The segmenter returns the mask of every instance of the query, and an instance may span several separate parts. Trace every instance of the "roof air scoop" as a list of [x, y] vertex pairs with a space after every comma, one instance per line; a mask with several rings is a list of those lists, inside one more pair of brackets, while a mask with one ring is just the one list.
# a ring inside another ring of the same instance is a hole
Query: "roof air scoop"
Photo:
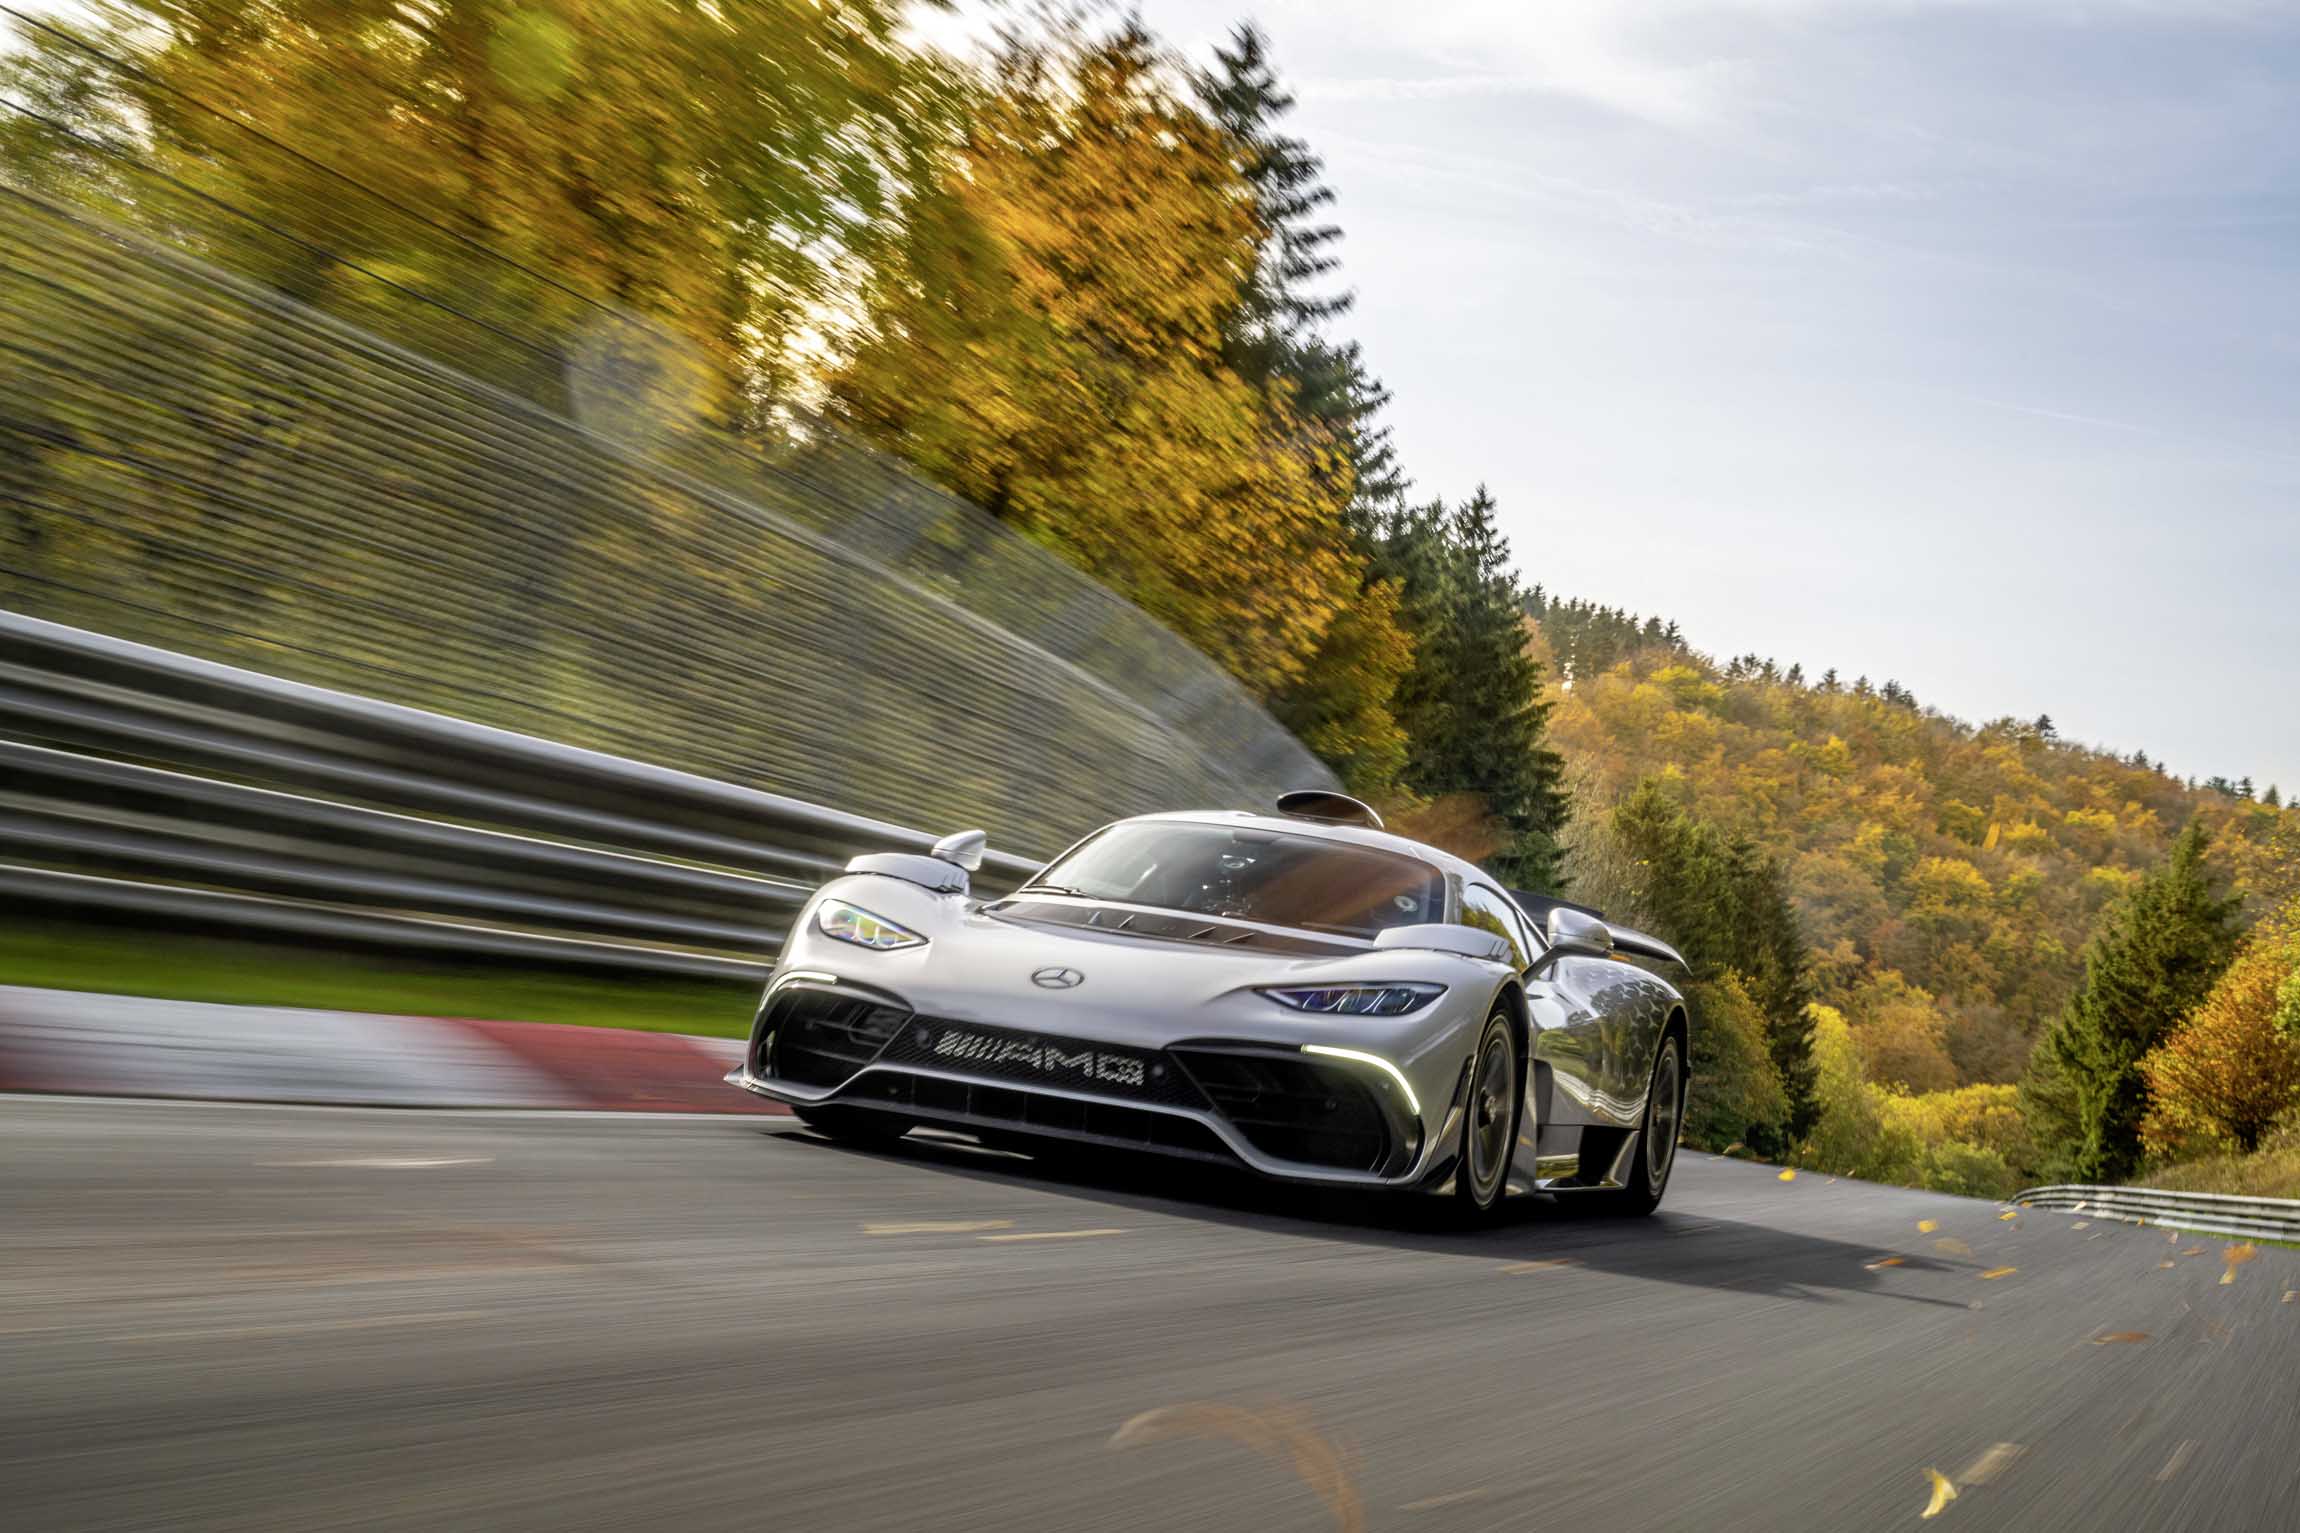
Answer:
[[1277, 798], [1275, 807], [1281, 815], [1326, 823], [1349, 824], [1379, 830], [1385, 827], [1377, 812], [1367, 804], [1338, 792], [1316, 789], [1287, 791]]

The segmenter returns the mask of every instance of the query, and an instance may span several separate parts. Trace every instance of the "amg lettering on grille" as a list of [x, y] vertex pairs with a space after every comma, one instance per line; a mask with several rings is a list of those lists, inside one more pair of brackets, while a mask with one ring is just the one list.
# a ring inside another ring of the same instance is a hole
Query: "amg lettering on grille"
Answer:
[[1052, 1076], [1072, 1076], [1138, 1088], [1145, 1084], [1145, 1065], [1141, 1059], [1084, 1049], [1073, 1052], [1054, 1045], [1022, 1040], [1002, 1039], [954, 1029], [939, 1034], [932, 1049], [938, 1057], [1020, 1067]]

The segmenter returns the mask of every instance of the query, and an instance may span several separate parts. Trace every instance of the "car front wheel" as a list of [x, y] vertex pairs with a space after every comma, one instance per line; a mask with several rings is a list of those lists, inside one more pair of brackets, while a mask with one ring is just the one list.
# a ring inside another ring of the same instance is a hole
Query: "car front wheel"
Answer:
[[1469, 1095], [1464, 1110], [1461, 1153], [1454, 1181], [1458, 1210], [1471, 1221], [1483, 1222], [1495, 1216], [1506, 1195], [1509, 1168], [1516, 1141], [1520, 1103], [1520, 1067], [1508, 1013], [1498, 1009], [1490, 1015], [1482, 1031], [1469, 1078]]

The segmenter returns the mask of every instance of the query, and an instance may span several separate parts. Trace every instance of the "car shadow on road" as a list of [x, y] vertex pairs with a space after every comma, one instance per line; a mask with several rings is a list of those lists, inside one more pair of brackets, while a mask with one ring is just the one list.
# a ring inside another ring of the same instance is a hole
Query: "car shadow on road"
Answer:
[[1508, 1265], [1548, 1263], [1703, 1288], [1810, 1301], [1859, 1296], [1963, 1310], [1965, 1302], [1917, 1295], [1886, 1286], [1884, 1273], [1960, 1272], [1972, 1265], [1697, 1212], [1663, 1209], [1643, 1218], [1623, 1218], [1547, 1195], [1515, 1198], [1493, 1224], [1465, 1229], [1444, 1197], [1318, 1189], [1268, 1182], [1236, 1171], [1149, 1156], [1066, 1152], [1037, 1158], [983, 1149], [954, 1137], [909, 1137], [889, 1147], [861, 1149], [785, 1129], [777, 1136], [823, 1153], [869, 1157], [977, 1182], [1030, 1188], [1108, 1207], [1203, 1221], [1265, 1233], [1383, 1249], [1474, 1258]]

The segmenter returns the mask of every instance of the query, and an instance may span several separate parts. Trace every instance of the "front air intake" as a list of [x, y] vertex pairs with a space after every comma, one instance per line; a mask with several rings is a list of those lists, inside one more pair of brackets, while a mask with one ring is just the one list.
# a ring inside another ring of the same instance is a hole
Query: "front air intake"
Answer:
[[839, 1086], [874, 1058], [910, 1014], [906, 1009], [858, 994], [791, 985], [772, 999], [756, 1067], [761, 1075], [811, 1087]]
[[1351, 1069], [1290, 1054], [1179, 1048], [1170, 1051], [1221, 1113], [1259, 1152], [1285, 1161], [1355, 1171], [1379, 1171], [1390, 1153], [1391, 1137], [1387, 1118], [1363, 1077]]

